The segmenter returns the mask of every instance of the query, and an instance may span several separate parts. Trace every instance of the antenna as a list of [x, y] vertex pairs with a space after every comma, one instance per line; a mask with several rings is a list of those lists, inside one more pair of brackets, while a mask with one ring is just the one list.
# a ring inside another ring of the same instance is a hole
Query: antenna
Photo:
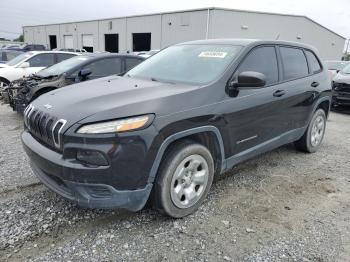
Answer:
[[278, 34], [275, 40], [278, 40], [280, 36], [280, 34]]

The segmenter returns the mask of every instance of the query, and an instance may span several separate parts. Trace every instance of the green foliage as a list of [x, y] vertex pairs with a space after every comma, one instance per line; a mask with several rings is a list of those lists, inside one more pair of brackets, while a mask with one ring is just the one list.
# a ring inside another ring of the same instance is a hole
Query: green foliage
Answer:
[[18, 38], [14, 39], [14, 41], [19, 42], [24, 42], [24, 36], [22, 35], [21, 34]]

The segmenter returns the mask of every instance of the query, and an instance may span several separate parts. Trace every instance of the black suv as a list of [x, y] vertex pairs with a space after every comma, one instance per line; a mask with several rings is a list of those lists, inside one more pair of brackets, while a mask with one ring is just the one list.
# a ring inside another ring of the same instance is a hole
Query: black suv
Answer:
[[25, 51], [23, 52], [34, 51], [45, 51], [46, 49], [47, 48], [43, 45], [39, 44], [24, 44], [19, 47], [10, 47], [6, 49], [12, 50]]
[[76, 56], [44, 69], [32, 76], [18, 80], [12, 82], [8, 89], [10, 96], [10, 104], [12, 108], [20, 113], [22, 113], [25, 107], [33, 100], [43, 94], [58, 88], [80, 82], [104, 77], [116, 74], [122, 74], [129, 70], [144, 60], [146, 58], [130, 55], [106, 54], [85, 54], [87, 55]]
[[78, 84], [73, 88], [62, 88], [42, 95], [26, 108], [24, 120], [26, 128], [22, 135], [24, 147], [31, 160], [33, 170], [45, 185], [60, 195], [85, 207], [98, 208], [124, 208], [133, 211], [141, 210], [149, 198], [156, 209], [172, 217], [182, 217], [192, 213], [200, 206], [210, 189], [214, 175], [227, 171], [242, 161], [285, 144], [294, 142], [297, 148], [306, 152], [315, 152], [322, 142], [331, 101], [331, 81], [313, 47], [297, 43], [278, 41], [238, 40], [197, 40], [175, 45], [165, 49], [135, 67], [122, 77], [114, 76]]

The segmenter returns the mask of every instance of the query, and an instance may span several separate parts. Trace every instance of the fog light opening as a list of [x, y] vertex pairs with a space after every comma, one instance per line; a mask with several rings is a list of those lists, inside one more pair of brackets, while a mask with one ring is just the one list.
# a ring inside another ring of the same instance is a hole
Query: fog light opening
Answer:
[[76, 158], [77, 160], [86, 164], [97, 166], [108, 166], [108, 162], [104, 155], [100, 152], [92, 150], [86, 150], [81, 149], [77, 150]]

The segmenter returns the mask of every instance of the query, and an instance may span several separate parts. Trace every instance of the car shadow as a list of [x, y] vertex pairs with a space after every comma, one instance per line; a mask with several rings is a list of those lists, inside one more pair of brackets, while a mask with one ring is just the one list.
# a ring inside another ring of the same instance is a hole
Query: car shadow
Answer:
[[337, 107], [331, 109], [332, 112], [344, 114], [350, 115], [350, 107], [341, 106], [337, 106]]

